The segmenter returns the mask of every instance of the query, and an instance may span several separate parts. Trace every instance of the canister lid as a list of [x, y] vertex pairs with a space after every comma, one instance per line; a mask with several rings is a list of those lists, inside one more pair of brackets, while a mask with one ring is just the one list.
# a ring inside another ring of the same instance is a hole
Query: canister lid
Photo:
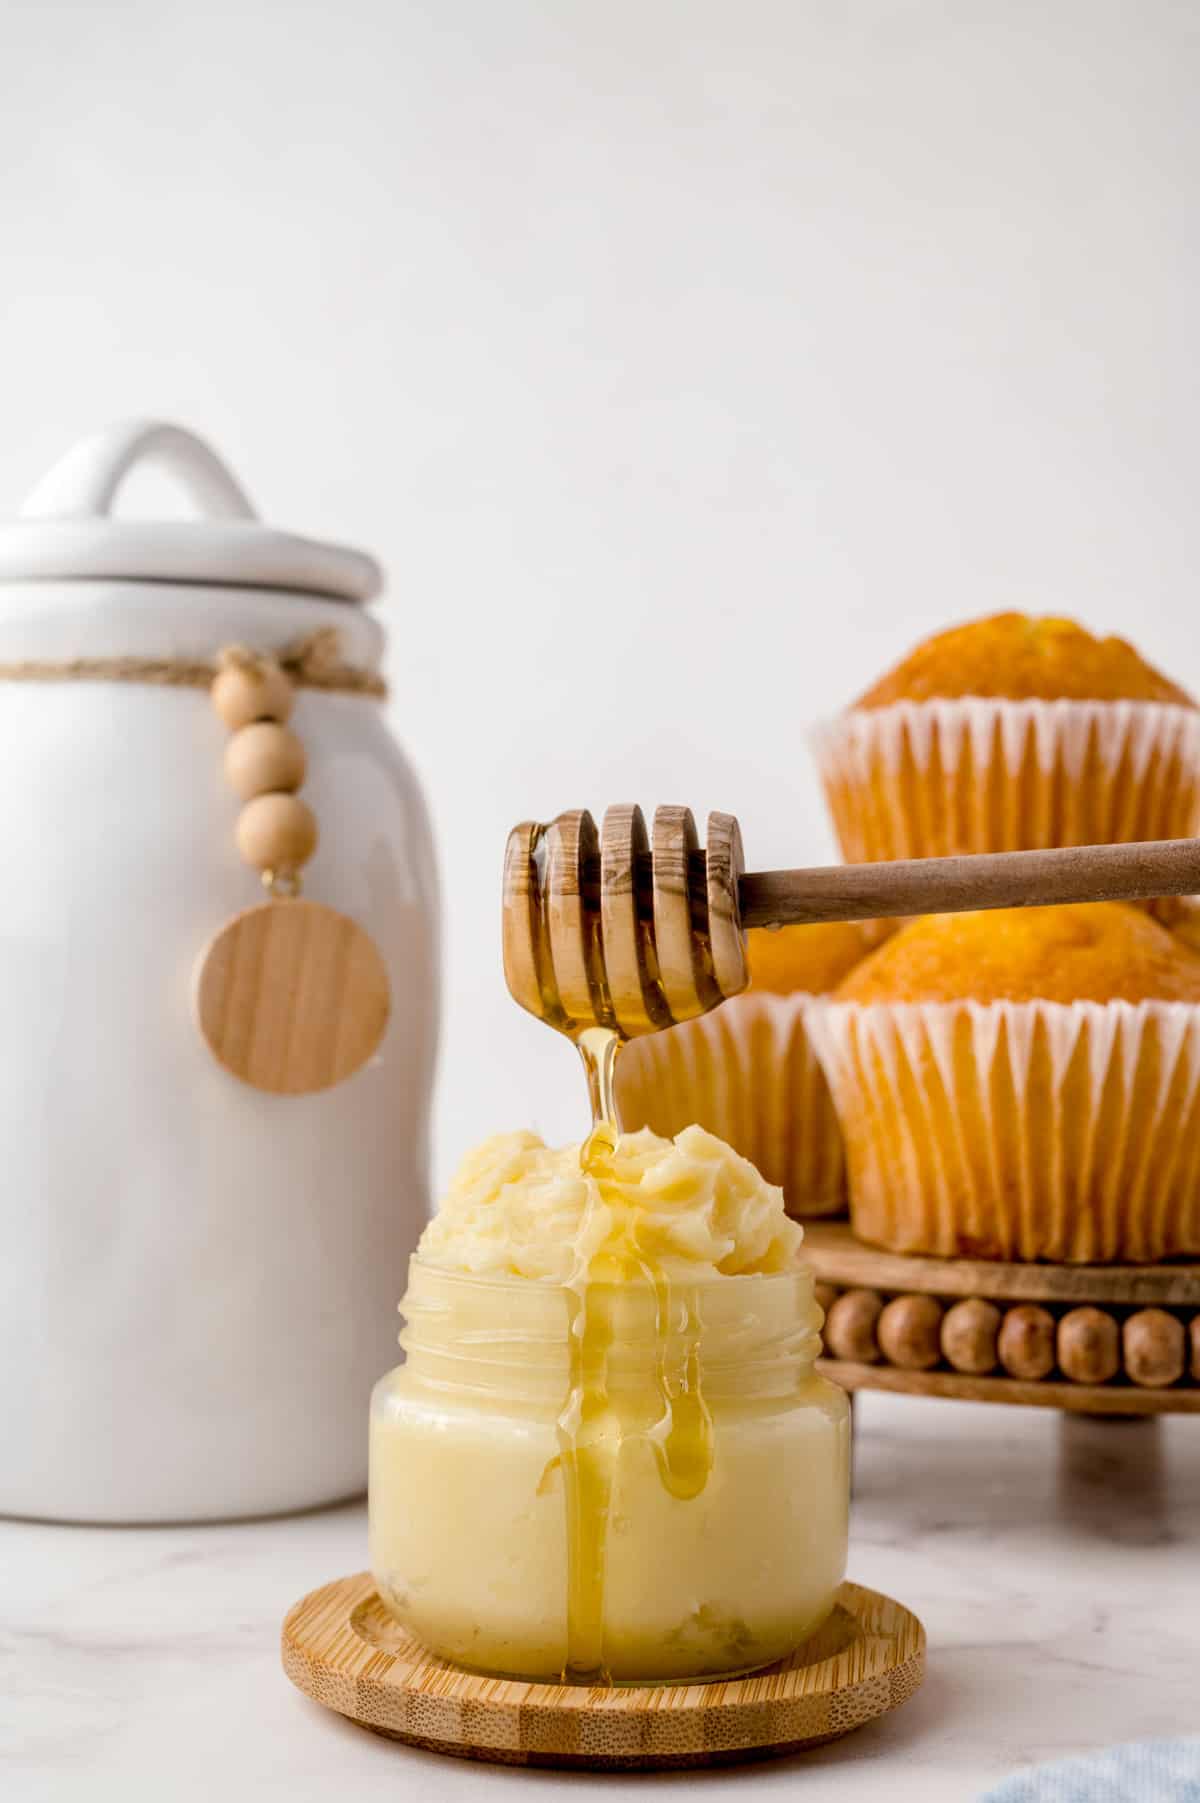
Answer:
[[[178, 426], [154, 420], [136, 420], [112, 426], [77, 443], [48, 473], [31, 493], [18, 519], [0, 525], [0, 582], [107, 578], [282, 590], [351, 602], [366, 602], [380, 591], [383, 574], [374, 559], [352, 548], [306, 538], [262, 524], [233, 473], [201, 438]], [[202, 515], [192, 520], [140, 520], [112, 517], [111, 508], [122, 483], [131, 470], [146, 463], [165, 468], [179, 481]]]

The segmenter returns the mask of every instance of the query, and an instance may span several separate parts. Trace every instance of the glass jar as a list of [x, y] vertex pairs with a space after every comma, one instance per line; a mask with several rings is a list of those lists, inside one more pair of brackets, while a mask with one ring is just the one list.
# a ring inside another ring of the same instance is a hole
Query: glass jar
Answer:
[[[664, 1324], [664, 1296], [643, 1285], [588, 1286], [589, 1309], [602, 1301], [608, 1330], [605, 1410], [591, 1419], [591, 1451], [607, 1458], [609, 1479], [596, 1547], [602, 1670], [615, 1681], [684, 1680], [750, 1670], [784, 1656], [824, 1620], [844, 1573], [848, 1513], [849, 1411], [846, 1394], [814, 1373], [821, 1319], [808, 1270], [672, 1285]], [[571, 1325], [579, 1302], [571, 1289], [524, 1279], [484, 1280], [413, 1260], [404, 1304], [406, 1362], [379, 1381], [371, 1401], [370, 1556], [380, 1596], [394, 1617], [430, 1651], [463, 1666], [499, 1675], [556, 1680], [571, 1666], [568, 1636], [569, 1547], [579, 1559], [578, 1517], [571, 1527], [569, 1422], [580, 1417], [572, 1391]], [[707, 1472], [695, 1494], [671, 1484], [664, 1457], [664, 1401], [681, 1387], [704, 1419]], [[687, 1357], [674, 1367], [680, 1325], [694, 1324]]]

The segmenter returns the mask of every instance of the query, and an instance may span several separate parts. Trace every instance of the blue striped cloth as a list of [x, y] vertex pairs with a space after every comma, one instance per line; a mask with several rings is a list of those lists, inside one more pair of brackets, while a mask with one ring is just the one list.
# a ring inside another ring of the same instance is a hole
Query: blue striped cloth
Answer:
[[981, 1803], [1200, 1803], [1200, 1736], [1176, 1739], [1138, 1742], [1111, 1748], [1102, 1752], [1033, 1767], [1012, 1776], [987, 1792]]

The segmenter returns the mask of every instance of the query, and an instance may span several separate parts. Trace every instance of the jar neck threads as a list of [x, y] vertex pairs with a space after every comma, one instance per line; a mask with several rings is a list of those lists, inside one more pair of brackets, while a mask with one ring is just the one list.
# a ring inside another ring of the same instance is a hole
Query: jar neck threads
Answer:
[[[523, 1279], [491, 1279], [441, 1269], [414, 1258], [410, 1264], [408, 1291], [401, 1306], [406, 1324], [400, 1338], [413, 1376], [446, 1387], [532, 1400], [560, 1398], [569, 1375], [570, 1291], [565, 1286]], [[820, 1349], [819, 1316], [811, 1271], [803, 1268], [784, 1272], [671, 1281], [668, 1308], [693, 1322], [698, 1361], [706, 1394], [713, 1400], [787, 1395], [810, 1376]], [[651, 1285], [629, 1281], [602, 1287], [613, 1330], [607, 1355], [609, 1384], [615, 1388], [641, 1388], [653, 1380], [661, 1345], [659, 1297]]]

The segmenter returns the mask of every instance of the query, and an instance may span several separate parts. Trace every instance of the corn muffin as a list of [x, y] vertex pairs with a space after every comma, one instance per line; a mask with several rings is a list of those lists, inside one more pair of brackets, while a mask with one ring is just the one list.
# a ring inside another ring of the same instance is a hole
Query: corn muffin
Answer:
[[1142, 1262], [1200, 1252], [1200, 955], [1136, 907], [1110, 903], [929, 917], [911, 923], [855, 970], [809, 1016], [809, 1033], [827, 1075], [845, 1137], [852, 1224], [860, 1237], [894, 1251], [1023, 1260]]
[[959, 626], [925, 641], [818, 734], [817, 748], [823, 781], [845, 858], [858, 861], [1189, 836], [1200, 818], [1200, 710], [1191, 695], [1145, 661], [1123, 638], [1095, 636], [1070, 620], [1009, 612]]

